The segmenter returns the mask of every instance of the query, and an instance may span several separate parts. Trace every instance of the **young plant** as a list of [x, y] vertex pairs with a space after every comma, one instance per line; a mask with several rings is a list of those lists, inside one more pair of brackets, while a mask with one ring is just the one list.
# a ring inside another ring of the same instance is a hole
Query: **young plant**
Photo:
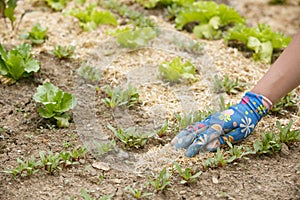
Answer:
[[234, 94], [234, 95], [238, 93], [239, 92], [243, 91], [246, 85], [247, 84], [239, 82], [238, 78], [234, 79], [236, 80], [232, 80], [227, 76], [229, 75], [225, 75], [225, 76], [222, 81], [217, 75], [213, 78], [215, 78], [215, 91], [218, 93], [225, 92], [230, 95], [230, 94]]
[[140, 102], [139, 98], [139, 94], [136, 88], [133, 88], [130, 84], [126, 90], [123, 90], [118, 87], [117, 87], [113, 89], [109, 86], [108, 85], [104, 87], [103, 87], [108, 97], [104, 98], [102, 101], [109, 107], [113, 109], [119, 106], [122, 106], [126, 108], [130, 108], [134, 106]]
[[84, 30], [85, 31], [90, 31], [94, 30], [101, 24], [111, 25], [115, 26], [119, 25], [116, 18], [110, 11], [104, 10], [99, 11], [96, 7], [96, 5], [90, 4], [86, 7], [87, 8], [81, 9], [73, 8], [69, 13], [71, 16], [76, 17], [79, 21], [80, 25]]
[[269, 133], [262, 133], [261, 137], [263, 138], [260, 140], [256, 140], [253, 144], [254, 150], [259, 154], [270, 154], [275, 153], [280, 151], [282, 147], [282, 143], [280, 142], [278, 137], [275, 133], [271, 132], [267, 132]]
[[190, 62], [188, 61], [184, 63], [182, 62], [180, 57], [177, 57], [170, 62], [164, 62], [159, 65], [159, 69], [160, 73], [161, 76], [168, 81], [173, 82], [177, 82], [182, 79], [186, 80], [190, 80], [195, 81], [197, 80], [195, 76], [196, 72], [194, 65]]
[[122, 31], [118, 31], [114, 33], [111, 33], [111, 35], [116, 37], [117, 42], [119, 43], [121, 47], [126, 48], [134, 49], [140, 47], [146, 46], [148, 43], [150, 41], [157, 37], [157, 33], [156, 32], [153, 28], [149, 27], [144, 27], [146, 28], [139, 28], [134, 30], [128, 29], [126, 29]]
[[56, 45], [51, 53], [53, 53], [51, 54], [59, 58], [60, 59], [66, 59], [71, 58], [74, 53], [75, 49], [75, 46], [65, 46], [57, 45], [57, 47]]
[[178, 172], [182, 179], [180, 183], [183, 184], [188, 185], [196, 181], [196, 177], [197, 179], [202, 173], [202, 171], [200, 171], [196, 173], [190, 168], [186, 168], [184, 169], [176, 162], [174, 162], [174, 164]]
[[20, 36], [22, 38], [20, 39], [25, 39], [31, 41], [32, 45], [33, 44], [39, 45], [45, 42], [48, 29], [47, 27], [43, 27], [38, 23], [37, 23], [32, 27], [31, 31], [25, 33]]
[[44, 167], [45, 170], [49, 173], [54, 174], [55, 171], [60, 170], [61, 170], [61, 167], [59, 166], [61, 162], [61, 157], [59, 153], [53, 154], [52, 151], [48, 151], [48, 153], [46, 156], [44, 152], [39, 152], [41, 163]]
[[255, 53], [253, 55], [254, 60], [259, 60], [265, 63], [269, 63], [271, 62], [274, 49], [282, 49], [288, 46], [288, 45], [292, 38], [284, 36], [284, 34], [277, 32], [273, 32], [269, 26], [264, 24], [259, 24], [258, 27], [253, 27], [251, 28], [247, 27], [243, 24], [239, 24], [234, 27], [228, 30], [224, 38], [228, 42], [232, 41], [233, 42], [237, 42], [242, 44], [246, 46], [250, 50]]
[[216, 153], [214, 157], [206, 159], [203, 165], [204, 169], [213, 168], [222, 167], [228, 163], [226, 159], [225, 158], [225, 157], [221, 152], [220, 148], [218, 148]]
[[155, 189], [157, 192], [162, 191], [164, 191], [169, 188], [171, 184], [170, 175], [167, 169], [165, 168], [163, 168], [158, 175], [157, 173], [154, 178], [152, 178], [148, 181], [150, 185], [152, 185]]
[[82, 158], [84, 158], [84, 157], [88, 151], [88, 149], [84, 147], [77, 147], [79, 148], [74, 148], [71, 152], [70, 154], [72, 162], [73, 161], [74, 163], [74, 161], [78, 161]]
[[290, 120], [289, 124], [283, 127], [281, 125], [279, 121], [276, 122], [276, 125], [279, 131], [279, 141], [288, 145], [289, 144], [293, 142], [297, 142], [300, 141], [300, 130], [291, 130], [291, 125], [292, 127], [293, 122], [294, 121]]
[[115, 135], [119, 140], [125, 144], [127, 148], [132, 148], [132, 147], [136, 148], [140, 148], [144, 146], [146, 143], [148, 139], [149, 135], [147, 134], [143, 134], [137, 133], [135, 127], [130, 127], [124, 130], [121, 128], [120, 128], [117, 130], [110, 125], [108, 125], [108, 127]]
[[52, 84], [48, 82], [47, 82], [37, 88], [37, 92], [34, 94], [33, 99], [37, 102], [42, 104], [44, 106], [38, 108], [38, 111], [41, 117], [46, 118], [50, 118], [56, 120], [56, 123], [58, 127], [63, 128], [69, 127], [69, 123], [70, 115], [66, 112], [70, 110], [71, 109], [73, 109], [76, 104], [76, 99], [74, 95], [67, 93], [64, 92], [60, 89]]
[[84, 62], [81, 66], [77, 71], [78, 74], [84, 78], [84, 79], [89, 80], [93, 82], [98, 81], [101, 79], [102, 75], [102, 71], [99, 69], [98, 68], [87, 65], [88, 64]]
[[107, 153], [111, 151], [115, 148], [116, 144], [116, 141], [114, 140], [109, 141], [111, 142], [105, 143], [106, 142], [97, 143], [96, 146], [97, 151], [99, 154], [100, 155]]
[[33, 72], [38, 72], [40, 69], [40, 65], [39, 61], [33, 58], [31, 52], [31, 45], [27, 44], [22, 44], [7, 52], [1, 44], [0, 45], [0, 75], [2, 75], [13, 79], [12, 83], [13, 82], [23, 77], [27, 77], [31, 75]]
[[130, 185], [126, 187], [125, 190], [128, 190], [135, 199], [140, 199], [153, 195], [152, 193], [143, 193], [143, 188], [140, 189], [136, 189], [134, 184], [132, 187]]
[[60, 155], [61, 160], [60, 163], [61, 164], [63, 165], [63, 168], [66, 168], [72, 165], [75, 165], [80, 163], [76, 161], [73, 161], [71, 154], [71, 152], [67, 151], [63, 151], [59, 153]]
[[227, 142], [227, 143], [230, 148], [230, 150], [226, 152], [229, 153], [230, 157], [230, 158], [227, 159], [227, 163], [231, 163], [236, 160], [238, 159], [245, 158], [247, 157], [244, 157], [250, 154], [255, 154], [257, 153], [250, 148], [246, 146], [242, 145], [236, 146], [238, 145], [234, 145], [228, 141]]
[[17, 1], [19, 0], [1, 0], [0, 3], [0, 17], [4, 19], [6, 24], [6, 20], [5, 19], [7, 18], [9, 19], [11, 23], [11, 26], [14, 30], [15, 24], [16, 23], [14, 23], [16, 19], [14, 11], [17, 5]]
[[149, 27], [157, 27], [157, 26], [153, 21], [153, 20], [147, 17], [142, 13], [135, 10], [131, 9], [123, 3], [119, 1], [115, 0], [104, 0], [104, 5], [106, 8], [111, 10], [124, 18], [127, 18], [134, 27], [144, 28]]
[[237, 11], [230, 7], [223, 4], [218, 4], [212, 1], [198, 1], [200, 2], [195, 2], [190, 6], [184, 7], [181, 11], [176, 17], [175, 21], [176, 23], [176, 27], [181, 30], [188, 24], [192, 22], [196, 22], [200, 24], [193, 27], [193, 31], [195, 35], [196, 35], [200, 38], [213, 39], [219, 39], [222, 35], [222, 30], [228, 26], [232, 24], [245, 23], [245, 21], [240, 15]]
[[34, 157], [32, 155], [31, 159], [30, 159], [26, 162], [18, 158], [17, 159], [17, 166], [18, 167], [3, 171], [4, 173], [8, 173], [13, 175], [14, 178], [18, 176], [22, 176], [22, 177], [26, 176], [27, 177], [32, 175], [38, 172], [40, 167], [40, 163], [35, 161]]
[[50, 8], [56, 11], [62, 11], [66, 6], [68, 0], [46, 0], [47, 3]]
[[296, 94], [292, 91], [280, 99], [280, 101], [275, 104], [270, 111], [271, 114], [277, 114], [275, 113], [284, 114], [285, 109], [286, 110], [294, 110], [298, 109], [297, 103], [299, 99]]
[[168, 119], [166, 119], [163, 126], [157, 131], [157, 134], [160, 138], [166, 135], [169, 127], [169, 123]]

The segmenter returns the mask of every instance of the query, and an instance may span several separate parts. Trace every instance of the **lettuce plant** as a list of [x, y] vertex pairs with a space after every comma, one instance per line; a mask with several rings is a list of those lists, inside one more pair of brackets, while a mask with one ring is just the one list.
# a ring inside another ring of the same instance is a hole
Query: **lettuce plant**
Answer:
[[29, 76], [34, 72], [38, 72], [40, 68], [40, 64], [39, 61], [33, 58], [31, 52], [31, 45], [29, 44], [22, 44], [7, 52], [4, 47], [0, 44], [0, 75], [6, 76], [13, 79], [15, 81], [20, 79], [20, 78]]
[[70, 116], [67, 112], [71, 109], [73, 109], [76, 104], [76, 99], [74, 95], [67, 93], [64, 92], [60, 89], [52, 84], [48, 82], [47, 82], [37, 88], [37, 92], [34, 94], [33, 98], [36, 102], [40, 103], [44, 106], [37, 109], [41, 117], [46, 118], [51, 118], [56, 120], [57, 124], [58, 127], [65, 128], [69, 126], [69, 122]]

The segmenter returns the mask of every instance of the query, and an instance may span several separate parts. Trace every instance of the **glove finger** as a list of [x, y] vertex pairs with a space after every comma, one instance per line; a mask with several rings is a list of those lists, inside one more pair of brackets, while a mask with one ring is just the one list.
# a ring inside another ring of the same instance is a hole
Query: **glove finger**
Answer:
[[[208, 128], [209, 127], [204, 124], [200, 123], [198, 124], [192, 125], [189, 127], [181, 131], [171, 142], [172, 145], [175, 146], [175, 149], [184, 148], [186, 148], [193, 143], [193, 142], [199, 133], [199, 132], [203, 132], [208, 129]], [[203, 128], [200, 128], [201, 127]], [[198, 129], [199, 128], [201, 129]]]
[[234, 129], [225, 135], [220, 138], [220, 141], [221, 145], [226, 144], [226, 141], [230, 141], [232, 143], [236, 143], [244, 139], [250, 135], [253, 130], [254, 129], [250, 130], [252, 129], [243, 128], [239, 127], [239, 128]]
[[185, 153], [185, 156], [188, 157], [192, 157], [200, 151], [202, 152], [211, 150], [207, 147], [211, 147], [214, 143], [214, 145], [220, 146], [220, 140], [219, 142], [220, 135], [224, 134], [223, 133], [222, 126], [218, 124], [215, 124], [211, 126], [196, 138], [192, 144], [188, 147]]

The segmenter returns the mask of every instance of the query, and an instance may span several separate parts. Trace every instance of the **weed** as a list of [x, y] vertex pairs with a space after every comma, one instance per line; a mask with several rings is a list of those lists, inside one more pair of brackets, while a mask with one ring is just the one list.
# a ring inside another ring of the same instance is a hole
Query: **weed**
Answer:
[[180, 183], [183, 184], [184, 184], [188, 185], [196, 181], [196, 177], [197, 179], [202, 173], [202, 171], [197, 172], [197, 173], [192, 170], [191, 168], [187, 168], [183, 169], [177, 162], [174, 162], [174, 164], [178, 172], [182, 179]]
[[222, 81], [216, 74], [215, 77], [215, 84], [214, 88], [217, 93], [220, 93], [225, 92], [230, 95], [231, 94], [236, 94], [239, 92], [243, 91], [247, 84], [239, 82], [238, 78], [234, 79], [236, 80], [232, 80], [227, 76], [229, 75], [225, 75], [225, 76]]
[[283, 127], [281, 126], [279, 121], [276, 122], [276, 125], [279, 131], [279, 141], [288, 145], [289, 144], [293, 142], [297, 142], [300, 141], [300, 130], [291, 130], [291, 125], [292, 127], [293, 122], [294, 121], [290, 120], [288, 125]]
[[36, 23], [32, 28], [30, 31], [25, 33], [20, 36], [22, 40], [23, 39], [30, 40], [32, 44], [37, 44], [37, 45], [41, 44], [45, 42], [48, 29], [48, 28], [43, 27], [38, 23]]
[[269, 133], [262, 133], [261, 137], [263, 138], [260, 140], [256, 140], [253, 144], [253, 146], [255, 150], [258, 154], [271, 154], [275, 152], [275, 153], [280, 151], [282, 147], [282, 143], [280, 141], [279, 143], [278, 137], [275, 133], [271, 132], [267, 132]]
[[65, 46], [57, 45], [57, 47], [56, 45], [51, 53], [52, 53], [52, 54], [60, 59], [64, 59], [71, 58], [75, 50], [75, 46]]
[[124, 130], [121, 128], [120, 128], [117, 130], [110, 125], [108, 125], [108, 127], [115, 135], [115, 136], [129, 148], [135, 147], [133, 148], [139, 148], [143, 147], [146, 143], [148, 139], [149, 135], [147, 134], [141, 134], [137, 133], [135, 128], [134, 127], [130, 127]]
[[169, 127], [169, 123], [168, 119], [166, 119], [163, 126], [157, 131], [157, 135], [160, 137], [162, 137], [166, 135]]
[[155, 175], [155, 177], [150, 179], [148, 182], [148, 183], [154, 187], [157, 192], [162, 191], [163, 191], [169, 188], [171, 184], [170, 175], [167, 169], [165, 168], [163, 168], [160, 172], [160, 173]]
[[143, 188], [139, 189], [135, 188], [135, 184], [132, 186], [130, 186], [130, 185], [125, 188], [125, 190], [128, 190], [135, 199], [139, 199], [153, 195], [152, 193], [143, 193]]
[[140, 102], [139, 98], [139, 94], [136, 88], [134, 88], [129, 85], [127, 89], [125, 90], [123, 90], [118, 87], [117, 87], [113, 89], [109, 86], [108, 85], [104, 87], [103, 87], [108, 97], [104, 98], [102, 101], [108, 106], [113, 109], [119, 106], [130, 108], [139, 103]]
[[299, 98], [298, 97], [294, 92], [291, 92], [289, 93], [280, 99], [280, 101], [274, 105], [270, 111], [271, 114], [275, 114], [277, 113], [282, 114], [286, 113], [283, 111], [288, 110], [294, 110], [298, 109], [297, 103]]

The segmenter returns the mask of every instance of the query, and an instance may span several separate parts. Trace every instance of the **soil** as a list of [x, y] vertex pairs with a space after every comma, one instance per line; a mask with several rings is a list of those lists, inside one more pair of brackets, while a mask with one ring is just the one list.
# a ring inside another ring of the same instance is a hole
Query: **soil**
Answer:
[[[189, 185], [180, 184], [181, 179], [175, 171], [171, 176], [171, 189], [163, 192], [155, 192], [153, 188], [146, 184], [149, 178], [165, 167], [169, 167], [174, 160], [183, 166], [201, 170], [200, 163], [214, 153], [200, 154], [190, 159], [184, 157], [182, 151], [175, 152], [168, 147], [169, 142], [178, 133], [170, 130], [167, 136], [160, 138], [156, 136], [151, 137], [144, 148], [127, 151], [121, 143], [117, 142], [118, 150], [109, 157], [102, 157], [96, 154], [95, 142], [116, 139], [106, 125], [126, 127], [135, 126], [139, 131], [158, 130], [166, 118], [172, 126], [175, 122], [173, 112], [185, 113], [195, 110], [205, 110], [207, 106], [213, 108], [218, 105], [218, 95], [212, 92], [211, 80], [214, 74], [224, 75], [228, 74], [230, 78], [237, 78], [248, 83], [247, 91], [260, 79], [270, 66], [245, 57], [236, 49], [227, 46], [223, 40], [209, 41], [196, 39], [204, 46], [203, 53], [200, 57], [197, 76], [198, 81], [188, 87], [183, 84], [167, 84], [159, 78], [155, 69], [160, 62], [174, 58], [178, 52], [152, 48], [123, 53], [112, 51], [117, 57], [106, 66], [99, 66], [104, 63], [99, 57], [111, 39], [105, 32], [113, 26], [102, 26], [91, 32], [83, 32], [74, 18], [59, 12], [53, 12], [41, 2], [25, 0], [19, 2], [17, 9], [17, 20], [25, 10], [31, 10], [23, 18], [17, 30], [13, 30], [0, 20], [0, 36], [2, 44], [8, 49], [23, 42], [18, 36], [37, 22], [48, 27], [48, 38], [44, 44], [33, 47], [34, 56], [41, 62], [41, 72], [31, 77], [22, 79], [11, 85], [0, 85], [0, 171], [17, 166], [17, 158], [26, 160], [33, 156], [38, 160], [40, 151], [58, 152], [85, 145], [91, 150], [79, 164], [50, 175], [44, 169], [29, 177], [21, 177], [13, 178], [10, 174], [0, 173], [0, 199], [6, 200], [23, 199], [83, 199], [80, 190], [86, 190], [91, 197], [98, 198], [112, 194], [114, 199], [134, 199], [125, 188], [133, 185], [137, 188], [144, 187], [143, 191], [154, 193], [147, 199], [300, 199], [300, 143], [285, 146], [284, 151], [277, 154], [266, 156], [253, 156], [216, 169], [209, 169], [203, 172], [196, 182]], [[300, 8], [295, 1], [290, 0], [286, 5], [270, 6], [267, 0], [259, 0], [243, 1], [234, 0], [225, 2], [237, 9], [246, 18], [248, 24], [267, 23], [276, 31], [280, 31], [291, 37], [300, 29]], [[38, 104], [32, 99], [37, 87], [45, 81], [50, 81], [65, 91], [79, 95], [78, 108], [74, 109], [70, 126], [66, 129], [59, 129], [49, 121], [41, 119], [37, 111]], [[142, 102], [139, 106], [127, 111], [120, 109], [111, 110], [100, 100], [106, 96], [101, 87], [107, 85], [124, 87], [129, 83], [138, 88]], [[242, 143], [246, 145], [250, 144], [258, 138], [262, 132], [276, 130], [276, 120], [285, 126], [291, 118], [294, 122], [292, 129], [300, 129], [300, 114], [295, 111], [287, 111], [282, 115], [267, 115], [258, 125], [252, 135]], [[77, 70], [85, 59], [103, 70], [101, 81], [96, 82], [85, 82], [77, 76]], [[49, 53], [58, 44], [76, 46], [75, 54], [72, 59], [60, 60]], [[173, 24], [163, 18], [163, 10], [148, 11], [140, 9], [164, 28], [177, 33]], [[236, 95], [224, 95], [226, 102], [237, 102], [245, 92], [240, 92]], [[180, 36], [191, 41], [195, 39], [191, 33], [181, 32]], [[299, 87], [294, 92], [299, 95]], [[96, 87], [100, 88], [99, 92], [95, 92]]]

